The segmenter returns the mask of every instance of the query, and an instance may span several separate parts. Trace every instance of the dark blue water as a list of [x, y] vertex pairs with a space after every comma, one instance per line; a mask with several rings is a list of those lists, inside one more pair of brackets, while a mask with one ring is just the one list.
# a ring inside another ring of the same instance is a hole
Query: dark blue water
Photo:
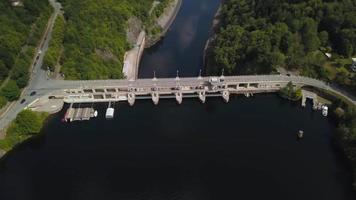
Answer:
[[139, 78], [153, 78], [153, 71], [155, 71], [157, 77], [175, 77], [178, 69], [180, 76], [185, 77], [198, 76], [200, 69], [203, 69], [203, 54], [206, 42], [207, 42], [213, 19], [220, 3], [220, 0], [183, 0], [181, 8], [174, 22], [164, 38], [157, 44], [144, 52], [140, 65], [139, 72]]
[[[219, 98], [208, 99], [206, 104], [199, 103], [198, 99], [184, 99], [182, 105], [178, 106], [174, 100], [161, 100], [158, 106], [154, 106], [150, 100], [137, 101], [134, 107], [130, 107], [125, 103], [115, 104], [115, 119], [109, 121], [104, 119], [106, 104], [95, 105], [100, 114], [99, 118], [87, 122], [69, 123], [60, 123], [65, 111], [52, 116], [43, 129], [41, 135], [18, 146], [0, 161], [0, 200], [169, 200], [218, 200], [235, 199], [258, 200], [266, 199], [279, 200], [351, 200], [355, 198], [351, 186], [351, 169], [343, 155], [334, 147], [332, 136], [335, 128], [332, 122], [311, 109], [311, 103], [303, 110], [298, 103], [293, 104], [274, 95], [258, 95], [252, 98], [237, 96], [232, 97], [231, 102], [226, 104]], [[150, 77], [151, 71], [156, 70], [158, 77], [175, 77], [177, 67], [182, 75], [193, 76], [198, 73], [201, 64], [204, 45], [208, 35], [212, 17], [218, 6], [218, 0], [183, 0], [182, 8], [173, 26], [163, 41], [145, 52], [140, 72], [140, 77]], [[296, 134], [301, 128], [305, 133], [304, 139], [298, 141]]]
[[[203, 105], [196, 99], [185, 100], [181, 106], [170, 100], [161, 101], [159, 106], [155, 106], [149, 101], [140, 101], [133, 107], [123, 104], [116, 104], [116, 112], [115, 121], [104, 120], [104, 112], [107, 105], [96, 105], [101, 114], [100, 118], [86, 122], [68, 124], [59, 122], [64, 112], [52, 117], [43, 130], [44, 135], [19, 146], [1, 162], [0, 175], [0, 199], [67, 200], [98, 199], [102, 200], [133, 199], [211, 199], [215, 200], [226, 199], [236, 199], [313, 200], [317, 199], [328, 200], [353, 200], [350, 177], [350, 170], [332, 145], [333, 124], [319, 113], [312, 111], [310, 105], [302, 110], [299, 105], [294, 105], [274, 95], [260, 95], [253, 98], [234, 97], [231, 103], [225, 104], [220, 98], [210, 99]], [[305, 132], [305, 139], [298, 141], [295, 134], [302, 128]]]

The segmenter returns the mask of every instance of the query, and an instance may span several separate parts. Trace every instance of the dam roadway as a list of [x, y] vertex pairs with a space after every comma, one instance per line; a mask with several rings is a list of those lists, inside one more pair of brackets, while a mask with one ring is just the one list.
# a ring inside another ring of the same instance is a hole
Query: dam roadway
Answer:
[[[255, 93], [259, 93], [276, 92], [290, 82], [298, 86], [309, 86], [333, 92], [344, 97], [354, 104], [356, 104], [354, 97], [335, 87], [327, 84], [322, 81], [306, 77], [298, 76], [274, 75], [250, 75], [246, 76], [193, 77], [189, 77], [138, 79], [133, 81], [127, 80], [87, 80], [75, 81], [49, 80], [43, 81], [39, 84], [30, 85], [24, 93], [23, 98], [26, 98], [26, 103], [22, 104], [18, 102], [0, 117], [0, 130], [4, 130], [20, 111], [27, 108], [37, 111], [54, 113], [60, 111], [64, 103], [84, 103], [105, 102], [126, 101], [133, 106], [136, 99], [152, 99], [155, 104], [158, 104], [160, 98], [175, 98], [180, 104], [187, 97], [199, 97], [202, 102], [205, 102], [205, 98], [211, 96], [221, 96], [228, 102], [230, 94], [242, 94], [249, 95]], [[0, 138], [5, 136], [5, 131], [0, 131]], [[36, 92], [35, 96], [30, 94]]]
[[206, 94], [212, 94], [221, 93], [225, 91], [230, 93], [245, 94], [254, 93], [273, 92], [277, 91], [283, 87], [290, 81], [295, 85], [300, 86], [309, 86], [333, 92], [343, 96], [353, 103], [355, 103], [354, 97], [339, 91], [335, 88], [323, 82], [318, 80], [300, 76], [270, 75], [252, 75], [250, 76], [226, 76], [214, 77], [168, 78], [138, 79], [133, 81], [127, 80], [99, 80], [77, 81], [50, 81], [46, 84], [36, 88], [32, 88], [29, 92], [33, 91], [37, 91], [42, 98], [63, 99], [64, 102], [69, 103], [102, 102], [118, 101], [127, 100], [130, 94], [136, 97], [151, 95], [174, 95], [178, 93], [185, 94], [201, 94], [202, 92]]

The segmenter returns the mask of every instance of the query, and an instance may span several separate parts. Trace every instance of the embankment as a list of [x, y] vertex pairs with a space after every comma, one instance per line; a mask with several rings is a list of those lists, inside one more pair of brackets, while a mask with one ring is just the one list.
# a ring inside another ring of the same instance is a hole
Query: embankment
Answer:
[[129, 51], [126, 52], [124, 58], [123, 75], [124, 73], [125, 78], [129, 80], [133, 80], [137, 79], [138, 73], [139, 64], [145, 47], [146, 35], [145, 31], [141, 31], [141, 32], [138, 37], [135, 46], [134, 44], [134, 48]]
[[167, 32], [174, 21], [179, 11], [182, 4], [182, 0], [173, 0], [171, 4], [165, 10], [161, 16], [156, 20], [156, 24], [161, 28], [161, 32], [154, 36], [149, 36], [147, 37], [146, 48], [148, 48], [152, 46], [158, 42], [166, 33]]
[[[126, 79], [133, 80], [137, 79], [139, 66], [142, 55], [145, 48], [149, 48], [155, 44], [164, 36], [175, 19], [180, 9], [183, 0], [173, 0], [171, 4], [165, 10], [161, 16], [157, 19], [155, 23], [160, 27], [162, 31], [158, 34], [154, 36], [148, 35], [146, 33], [143, 29], [142, 25], [138, 21], [134, 19], [130, 20], [129, 24], [128, 39], [132, 43], [134, 47], [130, 50], [126, 52], [124, 56], [124, 60], [123, 73]], [[138, 35], [138, 29], [142, 29]], [[135, 43], [132, 41], [136, 39]]]
[[214, 70], [211, 70], [213, 65], [212, 62], [213, 64], [212, 50], [213, 50], [212, 45], [216, 37], [216, 33], [217, 33], [221, 26], [221, 11], [223, 3], [222, 1], [214, 17], [211, 30], [210, 33], [209, 39], [207, 41], [204, 49], [203, 58], [203, 66], [205, 66], [205, 71], [207, 74], [211, 74]]

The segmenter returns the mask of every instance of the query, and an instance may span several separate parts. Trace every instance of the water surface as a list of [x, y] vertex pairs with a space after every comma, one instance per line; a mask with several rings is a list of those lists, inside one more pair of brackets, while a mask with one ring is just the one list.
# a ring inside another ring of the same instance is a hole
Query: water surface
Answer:
[[[231, 102], [225, 105], [220, 98], [207, 99], [207, 104], [202, 104], [196, 99], [184, 99], [182, 105], [178, 106], [174, 100], [161, 100], [158, 106], [154, 106], [151, 101], [137, 101], [134, 107], [130, 107], [125, 103], [115, 104], [115, 119], [109, 121], [104, 119], [106, 104], [93, 105], [99, 110], [100, 117], [87, 122], [69, 123], [61, 123], [65, 110], [51, 117], [39, 136], [20, 145], [0, 161], [0, 200], [147, 200], [213, 200], [240, 199], [259, 200], [263, 199], [284, 200], [350, 200], [355, 198], [351, 186], [351, 169], [344, 157], [333, 146], [332, 134], [335, 128], [333, 123], [319, 113], [312, 111], [310, 102], [307, 108], [302, 109], [299, 104], [293, 104], [274, 95], [270, 94], [248, 98], [240, 96], [232, 98]], [[159, 43], [144, 53], [139, 77], [152, 77], [154, 69], [159, 77], [174, 77], [178, 68], [181, 76], [196, 76], [201, 68], [203, 51], [212, 19], [219, 4], [218, 0], [183, 0], [182, 8], [166, 37]], [[305, 138], [298, 141], [295, 134], [301, 129], [305, 131]]]
[[[116, 115], [113, 121], [104, 120], [105, 105], [96, 105], [101, 114], [100, 118], [91, 121], [68, 124], [59, 122], [64, 112], [53, 117], [43, 130], [43, 135], [20, 146], [1, 163], [0, 176], [0, 199], [34, 199], [38, 200], [87, 199], [172, 199], [210, 199], [214, 200], [235, 199], [313, 200], [317, 199], [330, 200], [353, 200], [351, 187], [350, 170], [331, 144], [333, 125], [319, 113], [313, 112], [310, 106], [304, 109], [280, 99], [274, 95], [261, 95], [253, 98], [235, 97], [230, 104], [224, 104], [220, 98], [210, 99], [203, 105], [196, 99], [185, 100], [181, 106], [170, 100], [161, 101], [159, 106], [153, 106], [151, 101], [140, 101], [133, 107], [123, 104], [116, 104]], [[295, 136], [299, 129], [305, 130], [305, 138], [299, 142]]]
[[179, 76], [184, 77], [189, 76], [198, 76], [200, 69], [203, 69], [203, 53], [209, 34], [214, 16], [219, 6], [220, 2], [219, 0], [183, 0], [181, 8], [174, 22], [171, 26], [165, 37], [158, 43], [151, 48], [145, 51], [140, 64], [139, 73], [139, 78], [152, 78], [155, 70], [157, 77], [175, 77], [177, 74], [177, 69], [179, 72]]

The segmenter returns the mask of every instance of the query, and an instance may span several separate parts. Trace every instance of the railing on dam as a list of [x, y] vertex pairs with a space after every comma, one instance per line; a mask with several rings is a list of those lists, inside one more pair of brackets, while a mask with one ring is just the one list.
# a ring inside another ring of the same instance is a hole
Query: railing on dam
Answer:
[[[65, 89], [59, 94], [56, 96], [62, 96], [65, 102], [70, 103], [108, 102], [123, 101], [128, 101], [132, 106], [136, 99], [151, 99], [156, 104], [158, 104], [160, 98], [175, 98], [179, 104], [181, 103], [183, 98], [194, 97], [198, 97], [203, 102], [205, 102], [206, 97], [215, 96], [222, 96], [225, 101], [229, 101], [230, 94], [244, 94], [248, 96], [254, 93], [274, 92], [287, 85], [290, 80], [280, 76], [278, 80], [273, 76], [268, 76], [264, 77], [258, 76], [244, 76], [240, 77], [226, 76], [222, 76], [220, 77], [177, 78], [165, 79], [141, 79], [134, 81], [124, 81], [114, 80], [110, 82], [106, 81], [87, 81], [85, 85], [84, 84], [74, 89]], [[294, 81], [293, 83], [301, 86], [302, 82]]]

